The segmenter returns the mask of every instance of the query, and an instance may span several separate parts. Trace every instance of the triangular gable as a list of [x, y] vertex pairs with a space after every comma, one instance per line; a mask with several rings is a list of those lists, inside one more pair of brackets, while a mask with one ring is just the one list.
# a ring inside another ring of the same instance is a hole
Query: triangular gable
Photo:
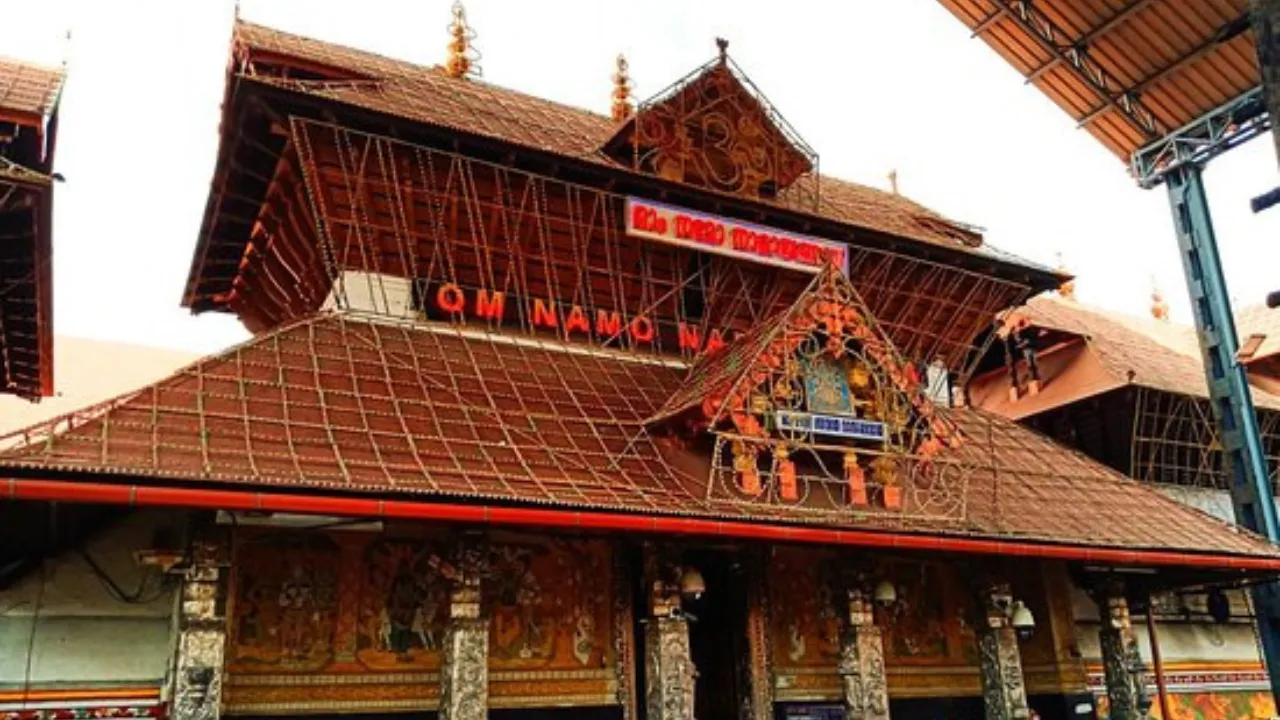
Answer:
[[[725, 53], [727, 43], [720, 41], [721, 54], [638, 107], [637, 112], [620, 127], [602, 149], [611, 157], [638, 170], [671, 180], [753, 198], [775, 199], [802, 177], [817, 173], [818, 157]], [[802, 184], [813, 193], [812, 204], [817, 207], [816, 183]]]
[[[910, 513], [962, 513], [961, 492], [938, 477], [945, 450], [960, 447], [961, 433], [934, 408], [913, 365], [904, 361], [877, 325], [848, 279], [834, 267], [827, 267], [788, 310], [692, 368], [684, 384], [649, 421], [650, 428], [681, 418], [715, 436], [711, 489], [721, 485], [741, 495], [743, 502], [816, 504], [826, 510], [868, 510]], [[937, 497], [920, 497], [912, 504], [905, 497], [920, 490], [947, 495], [940, 505]]]

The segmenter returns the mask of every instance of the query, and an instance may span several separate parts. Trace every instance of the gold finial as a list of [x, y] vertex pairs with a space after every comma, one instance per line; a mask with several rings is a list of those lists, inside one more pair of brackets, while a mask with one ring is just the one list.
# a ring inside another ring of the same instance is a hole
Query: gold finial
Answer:
[[888, 174], [888, 178], [891, 190], [894, 195], [899, 195], [898, 178], [898, 173], [896, 169], [892, 169]]
[[721, 63], [725, 63], [727, 60], [727, 49], [730, 42], [726, 39], [717, 37], [715, 41], [717, 46], [719, 54], [719, 59]]
[[612, 117], [615, 122], [622, 122], [632, 115], [634, 108], [631, 98], [631, 83], [628, 72], [628, 64], [623, 54], [618, 54], [616, 61], [616, 70], [613, 76], [613, 86], [611, 112]]
[[1169, 317], [1169, 305], [1164, 299], [1161, 291], [1153, 276], [1152, 281], [1152, 292], [1151, 296], [1152, 304], [1150, 310], [1153, 317], [1160, 321], [1168, 321]]
[[461, 79], [481, 76], [481, 71], [478, 64], [479, 54], [470, 44], [476, 39], [476, 34], [467, 23], [464, 8], [460, 0], [455, 0], [452, 9], [453, 20], [448, 28], [451, 38], [448, 47], [448, 56], [445, 67], [446, 73], [450, 78]]
[[[1075, 283], [1074, 279], [1069, 279], [1062, 282], [1057, 290], [1058, 294], [1062, 297], [1069, 300], [1075, 300]], [[1067, 269], [1062, 252], [1057, 252], [1057, 269], [1061, 272], [1066, 273]]]

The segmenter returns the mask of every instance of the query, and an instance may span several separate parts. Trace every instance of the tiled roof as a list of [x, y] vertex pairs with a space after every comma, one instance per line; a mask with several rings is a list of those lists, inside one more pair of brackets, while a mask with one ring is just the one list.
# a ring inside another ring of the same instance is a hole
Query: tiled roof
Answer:
[[1259, 347], [1249, 360], [1249, 362], [1260, 360], [1280, 353], [1280, 309], [1271, 309], [1262, 304], [1244, 308], [1236, 312], [1236, 329], [1242, 346], [1252, 334], [1264, 335], [1264, 339]]
[[0, 56], [0, 111], [5, 111], [42, 117], [50, 113], [57, 101], [64, 79], [64, 73], [60, 70], [40, 67]]
[[[255, 81], [434, 126], [480, 135], [501, 141], [624, 170], [600, 150], [619, 128], [610, 117], [475, 80], [462, 81], [450, 78], [438, 67], [426, 67], [242, 22], [235, 29], [235, 44], [239, 52], [251, 58], [289, 57], [317, 66], [336, 79], [319, 81], [289, 80], [245, 70], [246, 75]], [[974, 248], [959, 239], [957, 227], [936, 213], [900, 195], [825, 176], [820, 178], [821, 204], [816, 214], [829, 220], [1041, 270], [1046, 269], [985, 245]], [[805, 176], [797, 184], [815, 182], [814, 176]]]
[[[430, 324], [389, 324], [354, 315], [322, 314], [260, 336], [239, 347], [198, 362], [149, 387], [8, 437], [0, 466], [14, 472], [60, 472], [95, 480], [145, 477], [158, 484], [225, 484], [442, 499], [450, 497], [744, 520], [762, 520], [882, 529], [883, 525], [800, 506], [749, 507], [708, 489], [706, 459], [696, 445], [645, 433], [643, 423], [681, 383], [687, 371], [680, 363], [658, 362], [619, 353]], [[1043, 541], [1088, 546], [1274, 556], [1280, 552], [1262, 541], [1179, 504], [1007, 420], [974, 409], [947, 411], [966, 438], [954, 459], [972, 469], [961, 523], [904, 522], [893, 527], [915, 532]]]
[[[1202, 361], [1194, 330], [1186, 326], [1112, 313], [1048, 295], [1033, 298], [1022, 311], [1033, 326], [1073, 334], [1085, 338], [1105, 369], [1119, 382], [1195, 397], [1208, 397]], [[1260, 408], [1280, 409], [1280, 398], [1255, 387], [1253, 393], [1255, 404]]]

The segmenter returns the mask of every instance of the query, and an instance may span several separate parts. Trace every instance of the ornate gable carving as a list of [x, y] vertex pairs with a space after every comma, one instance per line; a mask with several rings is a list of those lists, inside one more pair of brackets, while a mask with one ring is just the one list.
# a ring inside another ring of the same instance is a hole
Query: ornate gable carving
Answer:
[[604, 151], [618, 161], [641, 171], [670, 180], [757, 199], [785, 199], [816, 208], [818, 199], [817, 156], [726, 54], [727, 42], [719, 39], [720, 55], [639, 106], [637, 110], [605, 145]]
[[904, 361], [875, 322], [847, 279], [829, 266], [790, 309], [692, 369], [685, 384], [651, 422], [664, 423], [681, 416], [712, 435], [714, 442], [709, 492], [755, 505], [793, 505], [834, 512], [910, 516], [933, 519], [962, 517], [966, 471], [947, 457], [947, 450], [959, 447], [963, 440], [957, 428], [935, 409], [914, 366]]

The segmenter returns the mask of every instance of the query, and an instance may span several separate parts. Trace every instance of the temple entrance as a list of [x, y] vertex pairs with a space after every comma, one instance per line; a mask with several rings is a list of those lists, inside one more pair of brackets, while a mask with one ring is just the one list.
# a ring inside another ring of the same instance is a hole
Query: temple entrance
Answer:
[[744, 700], [748, 695], [746, 663], [749, 657], [747, 638], [747, 589], [744, 568], [737, 555], [729, 552], [700, 550], [687, 552], [685, 562], [700, 571], [705, 579], [706, 591], [697, 599], [685, 598], [684, 609], [696, 619], [690, 625], [691, 654], [698, 674], [696, 681], [695, 716], [699, 720], [739, 720]]

